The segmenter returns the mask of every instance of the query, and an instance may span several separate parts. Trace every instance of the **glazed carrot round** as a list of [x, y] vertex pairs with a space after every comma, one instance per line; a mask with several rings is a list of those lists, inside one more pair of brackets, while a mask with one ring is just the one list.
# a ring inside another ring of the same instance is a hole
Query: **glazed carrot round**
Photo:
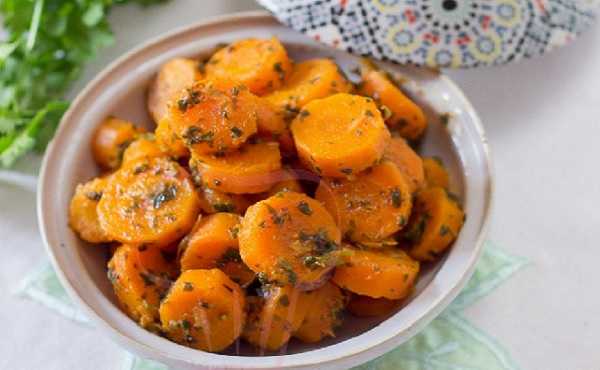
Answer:
[[400, 307], [402, 300], [391, 300], [383, 298], [373, 298], [356, 294], [353, 294], [347, 306], [347, 310], [352, 314], [359, 317], [375, 317], [388, 315]]
[[195, 82], [203, 78], [199, 62], [195, 60], [186, 58], [176, 58], [169, 61], [162, 66], [154, 80], [151, 84], [148, 91], [147, 107], [150, 114], [157, 124], [166, 115], [168, 106], [171, 102], [181, 91], [190, 86]]
[[303, 292], [290, 286], [285, 286], [281, 287], [271, 285], [264, 288], [266, 291], [266, 298], [254, 298], [249, 306], [248, 319], [243, 335], [244, 339], [255, 346], [267, 350], [274, 351], [280, 348], [288, 342], [291, 336], [301, 325], [311, 307], [312, 296], [311, 292]]
[[335, 329], [342, 325], [343, 317], [343, 311], [347, 302], [347, 298], [340, 288], [329, 282], [320, 288], [311, 292], [310, 297], [310, 308], [307, 313], [299, 328], [294, 332], [293, 336], [307, 343], [315, 343], [320, 341], [326, 337], [335, 337]]
[[447, 249], [456, 238], [462, 227], [464, 220], [464, 213], [455, 200], [450, 197], [445, 189], [438, 187], [423, 190], [417, 194], [413, 213], [407, 226], [403, 233], [403, 238], [411, 244], [410, 255], [414, 258], [421, 261], [430, 261], [435, 259], [443, 252]]
[[411, 190], [413, 193], [423, 187], [425, 183], [425, 176], [424, 172], [423, 161], [419, 155], [409, 146], [405, 139], [398, 137], [393, 137], [390, 141], [384, 153], [384, 158], [388, 159], [395, 164], [398, 168], [411, 182]]
[[200, 176], [205, 186], [222, 192], [238, 194], [266, 192], [276, 181], [277, 172], [281, 167], [281, 158], [278, 144], [271, 142], [248, 144], [237, 151], [218, 156], [210, 155], [201, 155], [194, 153], [190, 161], [190, 167], [194, 173]]
[[98, 212], [100, 224], [110, 237], [123, 243], [136, 244], [149, 244], [166, 247], [186, 234], [193, 226], [200, 209], [198, 197], [188, 173], [174, 161], [160, 157], [146, 159], [141, 159], [132, 163], [116, 172], [112, 175], [98, 205]]
[[298, 113], [300, 109], [313, 100], [323, 98], [338, 93], [346, 93], [352, 91], [352, 86], [343, 75], [335, 62], [329, 59], [316, 59], [297, 63], [294, 67], [290, 76], [283, 86], [265, 97], [281, 111], [292, 118]]
[[217, 51], [206, 64], [206, 73], [208, 77], [232, 79], [240, 82], [247, 86], [254, 94], [261, 95], [280, 87], [292, 69], [292, 63], [287, 54], [286, 50], [276, 37], [269, 39], [259, 39], [251, 38], [235, 42]]
[[176, 134], [193, 153], [202, 154], [222, 153], [234, 150], [242, 145], [257, 129], [257, 117], [255, 99], [244, 85], [224, 80], [212, 80], [207, 79], [197, 82], [179, 95], [169, 107], [165, 119]]
[[292, 192], [281, 192], [248, 208], [242, 222], [239, 235], [240, 255], [248, 267], [269, 281], [282, 285], [289, 284], [308, 290], [323, 283], [328, 273], [336, 264], [341, 235], [333, 219], [320, 203], [304, 194]]
[[236, 283], [245, 286], [254, 279], [255, 274], [244, 265], [240, 257], [237, 236], [240, 228], [241, 216], [230, 213], [217, 213], [209, 216], [200, 218], [192, 231], [179, 245], [180, 265], [182, 271], [197, 269], [207, 269], [218, 268], [225, 272]]
[[167, 260], [159, 248], [142, 245], [137, 246], [124, 244], [118, 247], [108, 263], [108, 275], [120, 305], [126, 314], [146, 328], [156, 331], [160, 328], [159, 322], [159, 307], [160, 301], [166, 294], [177, 274], [176, 266], [172, 262]]
[[200, 191], [200, 204], [203, 212], [210, 214], [221, 212], [227, 212], [239, 214], [243, 214], [251, 204], [249, 200], [244, 195], [226, 193], [215, 190], [209, 187], [203, 187]]
[[380, 113], [372, 99], [350, 94], [337, 94], [326, 98], [313, 101], [306, 105], [292, 123], [291, 128], [298, 154], [302, 162], [318, 174], [330, 177], [346, 177], [360, 172], [370, 167], [381, 159], [390, 138], [390, 133], [385, 125]]
[[92, 153], [96, 162], [102, 169], [109, 170], [114, 170], [120, 166], [123, 154], [125, 150], [143, 130], [141, 128], [137, 128], [130, 122], [116, 118], [110, 117], [101, 123], [96, 130], [92, 139]]
[[427, 121], [422, 109], [410, 99], [388, 78], [384, 72], [372, 69], [366, 68], [362, 70], [362, 80], [359, 91], [362, 94], [371, 97], [384, 106], [390, 111], [391, 115], [386, 121], [389, 125], [394, 127], [401, 136], [409, 140], [416, 140], [421, 137], [427, 126]]
[[166, 119], [163, 119], [158, 122], [155, 132], [156, 141], [160, 149], [171, 157], [178, 158], [189, 157], [189, 151], [181, 138], [177, 134], [170, 121]]
[[415, 283], [419, 270], [419, 263], [411, 258], [403, 251], [397, 248], [367, 249], [358, 249], [345, 244], [341, 253], [343, 263], [336, 268], [332, 281], [342, 288], [357, 294], [368, 296], [374, 298], [385, 298], [395, 300], [404, 298], [410, 294]]
[[130, 163], [140, 159], [146, 158], [163, 157], [168, 156], [160, 147], [156, 141], [154, 135], [150, 134], [143, 134], [131, 143], [123, 153], [123, 166], [126, 166]]
[[103, 192], [107, 184], [107, 178], [96, 178], [86, 183], [78, 185], [72, 198], [70, 203], [69, 214], [69, 225], [82, 239], [91, 243], [101, 243], [108, 242], [112, 240], [100, 225], [98, 218], [97, 209], [98, 203], [103, 196]]
[[168, 294], [161, 304], [159, 310], [163, 331], [167, 337], [176, 342], [194, 348], [211, 352], [218, 352], [224, 350], [240, 336], [245, 323], [245, 298], [243, 290], [224, 273], [216, 268], [209, 270], [189, 270], [182, 273], [173, 285]]
[[423, 158], [423, 162], [425, 178], [425, 181], [428, 187], [441, 187], [448, 190], [449, 184], [449, 176], [447, 171], [442, 161], [439, 157], [431, 157], [429, 158]]
[[315, 196], [317, 200], [321, 201], [336, 221], [345, 237], [366, 246], [386, 245], [385, 240], [405, 226], [410, 216], [412, 207], [412, 196], [410, 183], [392, 162], [385, 161], [353, 179], [330, 179], [324, 178], [317, 189]]

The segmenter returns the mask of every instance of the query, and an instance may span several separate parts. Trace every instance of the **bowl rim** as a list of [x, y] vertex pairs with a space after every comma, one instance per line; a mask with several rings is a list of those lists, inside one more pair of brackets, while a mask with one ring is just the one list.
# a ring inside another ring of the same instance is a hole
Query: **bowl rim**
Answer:
[[413, 323], [403, 331], [388, 333], [379, 342], [356, 345], [341, 353], [335, 350], [350, 340], [364, 336], [375, 328], [370, 329], [359, 335], [329, 346], [294, 354], [274, 356], [239, 356], [215, 354], [192, 349], [175, 344], [184, 349], [179, 351], [159, 349], [139, 341], [118, 329], [100, 315], [94, 307], [90, 306], [73, 285], [66, 273], [61, 267], [54, 250], [63, 246], [53, 244], [48, 239], [47, 210], [49, 206], [44, 192], [52, 170], [51, 161], [60, 137], [67, 136], [66, 127], [76, 109], [90, 92], [94, 91], [101, 82], [121, 65], [141, 52], [164, 42], [173, 37], [198, 29], [222, 24], [252, 20], [259, 21], [269, 21], [276, 25], [281, 26], [268, 11], [247, 11], [212, 17], [186, 26], [180, 27], [144, 42], [113, 61], [89, 82], [77, 95], [64, 115], [53, 139], [45, 153], [40, 172], [37, 196], [37, 219], [44, 246], [58, 277], [68, 294], [77, 304], [95, 326], [103, 328], [113, 340], [143, 356], [160, 361], [165, 359], [175, 361], [182, 365], [256, 369], [309, 368], [316, 365], [329, 366], [345, 359], [348, 363], [358, 358], [364, 361], [374, 358], [409, 339], [416, 334], [442, 312], [459, 293], [468, 281], [481, 254], [491, 219], [490, 215], [494, 206], [495, 175], [490, 149], [482, 123], [473, 106], [459, 87], [448, 77], [442, 74], [437, 76], [453, 93], [462, 103], [471, 119], [484, 156], [482, 160], [487, 170], [485, 197], [486, 206], [483, 210], [481, 221], [471, 254], [464, 264], [465, 268], [458, 278], [446, 292], [440, 293], [436, 300], [429, 302], [428, 307], [413, 318]]

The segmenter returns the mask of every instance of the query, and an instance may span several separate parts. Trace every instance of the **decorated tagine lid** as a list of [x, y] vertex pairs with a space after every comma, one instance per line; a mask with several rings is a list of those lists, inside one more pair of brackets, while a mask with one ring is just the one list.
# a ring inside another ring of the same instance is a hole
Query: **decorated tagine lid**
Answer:
[[600, 0], [257, 0], [282, 22], [295, 29], [333, 47], [382, 60], [428, 66], [433, 68], [448, 67], [460, 68], [502, 64], [545, 53], [574, 39], [593, 22]]

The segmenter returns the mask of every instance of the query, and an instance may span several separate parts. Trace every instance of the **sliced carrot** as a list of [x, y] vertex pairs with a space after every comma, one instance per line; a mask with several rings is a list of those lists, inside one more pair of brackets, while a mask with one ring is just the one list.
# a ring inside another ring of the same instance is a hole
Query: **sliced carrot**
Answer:
[[425, 177], [425, 181], [428, 187], [441, 187], [448, 190], [449, 184], [449, 176], [447, 171], [442, 161], [439, 157], [432, 157], [430, 158], [423, 158], [423, 162]]
[[160, 301], [166, 294], [177, 274], [175, 264], [168, 260], [160, 249], [144, 245], [137, 246], [124, 244], [118, 247], [108, 264], [108, 275], [120, 305], [126, 314], [146, 328], [158, 332], [160, 327], [159, 322], [159, 307]]
[[202, 154], [222, 153], [233, 150], [241, 146], [257, 129], [257, 118], [255, 98], [244, 85], [225, 80], [212, 80], [206, 79], [196, 83], [181, 93], [173, 104], [171, 104], [165, 117], [176, 134], [193, 153]]
[[96, 178], [86, 183], [78, 185], [72, 198], [70, 203], [69, 214], [69, 225], [82, 239], [91, 243], [101, 243], [108, 242], [112, 240], [101, 226], [98, 219], [97, 208], [98, 203], [102, 197], [107, 183], [107, 178]]
[[176, 342], [194, 348], [211, 352], [218, 352], [227, 348], [240, 336], [245, 324], [245, 296], [243, 290], [224, 273], [216, 268], [209, 270], [192, 270], [184, 271], [173, 285], [167, 296], [160, 305], [160, 318], [163, 330], [167, 337]]
[[404, 298], [410, 294], [415, 283], [419, 270], [419, 263], [411, 258], [403, 251], [397, 248], [367, 249], [358, 249], [346, 244], [342, 250], [342, 259], [344, 263], [338, 266], [332, 279], [337, 285], [354, 293], [375, 298], [385, 298], [395, 300]]
[[324, 283], [328, 273], [336, 264], [341, 235], [332, 218], [320, 203], [304, 194], [292, 192], [281, 192], [276, 195], [249, 207], [244, 217], [239, 235], [240, 254], [244, 262], [254, 271], [267, 280], [281, 284], [291, 284], [306, 290]]
[[182, 237], [192, 228], [200, 209], [198, 197], [188, 173], [174, 161], [160, 157], [140, 159], [119, 170], [112, 175], [98, 205], [98, 212], [100, 224], [110, 237], [123, 243], [136, 244], [150, 244], [165, 247]]
[[179, 253], [181, 270], [206, 269], [218, 268], [227, 273], [232, 272], [234, 276], [228, 274], [231, 279], [242, 286], [246, 285], [254, 279], [254, 273], [243, 264], [240, 257], [237, 237], [240, 226], [241, 216], [230, 213], [218, 213], [199, 219], [191, 233], [180, 243]]
[[410, 255], [414, 258], [421, 261], [430, 261], [435, 259], [451, 245], [458, 235], [463, 224], [464, 220], [464, 213], [458, 204], [450, 197], [445, 189], [438, 187], [425, 189], [418, 193], [415, 199], [415, 206], [409, 222], [403, 234], [403, 238], [411, 244]]
[[181, 138], [177, 134], [170, 121], [166, 119], [162, 119], [158, 124], [155, 133], [157, 143], [162, 151], [175, 158], [189, 157], [189, 151]]
[[206, 64], [206, 72], [209, 77], [232, 79], [240, 82], [247, 86], [255, 94], [261, 95], [280, 87], [292, 69], [292, 63], [287, 54], [286, 50], [277, 38], [261, 39], [250, 38], [235, 42], [217, 51]]
[[419, 155], [409, 146], [405, 139], [398, 137], [393, 137], [390, 141], [384, 153], [384, 157], [394, 163], [398, 168], [411, 182], [411, 190], [413, 193], [423, 187], [425, 183], [425, 177], [423, 165], [423, 161]]
[[166, 115], [168, 106], [177, 95], [184, 89], [190, 87], [194, 82], [203, 78], [203, 74], [201, 71], [201, 66], [199, 62], [195, 60], [186, 58], [175, 58], [162, 65], [157, 75], [151, 84], [148, 91], [147, 108], [155, 122], [158, 123]]
[[405, 226], [410, 216], [412, 207], [412, 196], [410, 183], [391, 161], [385, 161], [371, 170], [357, 176], [354, 180], [344, 179], [323, 179], [316, 192], [316, 199], [322, 202], [326, 208], [331, 214], [345, 236], [363, 245], [371, 246], [375, 242], [381, 242], [386, 245], [385, 240]]
[[269, 101], [281, 111], [293, 118], [299, 111], [303, 107], [311, 101], [316, 99], [320, 99], [338, 93], [346, 93], [352, 91], [352, 86], [344, 76], [335, 62], [329, 59], [315, 59], [297, 63], [294, 67], [292, 72], [289, 78], [281, 88], [266, 96]]
[[337, 94], [326, 98], [313, 101], [306, 105], [292, 123], [291, 128], [299, 156], [303, 163], [320, 175], [332, 177], [344, 177], [361, 172], [379, 161], [382, 156], [390, 138], [390, 133], [385, 125], [380, 113], [372, 99], [350, 94]]
[[215, 190], [209, 187], [203, 187], [200, 191], [200, 202], [203, 212], [210, 214], [221, 212], [227, 212], [239, 214], [243, 214], [252, 203], [243, 195], [226, 193]]
[[150, 134], [145, 134], [140, 136], [129, 145], [123, 154], [123, 165], [125, 166], [134, 161], [144, 158], [163, 157], [168, 156], [160, 147], [156, 141], [154, 135]]
[[244, 330], [243, 338], [250, 343], [260, 348], [273, 351], [279, 349], [288, 342], [292, 334], [300, 327], [310, 308], [312, 295], [311, 292], [303, 292], [290, 286], [285, 286], [281, 287], [272, 285], [265, 288], [267, 297], [263, 300], [259, 298], [253, 299], [248, 315], [247, 325]]
[[113, 117], [110, 117], [101, 123], [96, 130], [92, 139], [92, 151], [95, 161], [102, 169], [109, 170], [113, 170], [120, 167], [124, 151], [135, 139], [144, 130], [136, 127], [133, 123]]
[[270, 142], [245, 145], [237, 151], [218, 156], [212, 155], [201, 155], [194, 153], [190, 161], [190, 168], [201, 177], [205, 186], [223, 192], [236, 194], [253, 193], [258, 193], [266, 191], [276, 182], [277, 171], [281, 168], [281, 158], [278, 144]]
[[347, 303], [347, 299], [342, 290], [335, 285], [329, 282], [320, 288], [311, 292], [310, 297], [310, 308], [307, 313], [299, 328], [294, 332], [293, 336], [304, 342], [311, 343], [315, 343], [320, 341], [326, 337], [335, 337], [335, 331], [342, 323], [343, 315], [343, 311]]
[[360, 93], [371, 97], [388, 109], [392, 115], [385, 121], [390, 125], [394, 127], [401, 136], [409, 140], [416, 140], [421, 137], [427, 126], [427, 121], [422, 109], [410, 99], [388, 78], [384, 72], [368, 68], [364, 68], [362, 74], [362, 82], [359, 89]]
[[373, 298], [356, 294], [353, 294], [347, 306], [348, 311], [354, 315], [360, 317], [374, 317], [387, 315], [399, 308], [402, 302], [401, 300], [391, 300], [383, 298]]

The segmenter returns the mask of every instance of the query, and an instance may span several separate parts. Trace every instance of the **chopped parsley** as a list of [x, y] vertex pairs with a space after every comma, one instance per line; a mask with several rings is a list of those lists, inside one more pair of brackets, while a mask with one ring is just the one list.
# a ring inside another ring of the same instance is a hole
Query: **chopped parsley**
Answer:
[[301, 212], [306, 215], [311, 215], [313, 212], [309, 204], [305, 201], [300, 201], [297, 206], [300, 211]]
[[192, 291], [194, 290], [194, 286], [193, 283], [189, 282], [184, 282], [183, 290], [186, 291]]
[[86, 198], [90, 199], [89, 200], [97, 202], [101, 200], [103, 193], [101, 192], [92, 191], [90, 192], [85, 193]]
[[235, 138], [240, 138], [243, 134], [243, 130], [237, 127], [232, 127], [231, 130], [231, 134], [232, 138], [237, 139]]
[[338, 248], [337, 244], [329, 238], [327, 231], [323, 229], [314, 234], [310, 234], [303, 231], [300, 231], [298, 238], [302, 243], [312, 244], [313, 252], [319, 255], [323, 255], [329, 253]]
[[446, 225], [442, 225], [440, 228], [439, 233], [440, 236], [445, 236], [450, 233], [451, 233], [451, 229]]
[[188, 90], [188, 95], [182, 99], [178, 100], [178, 107], [181, 112], [185, 112], [191, 107], [199, 103], [201, 99], [200, 100], [201, 97], [200, 92], [195, 90]]
[[153, 197], [153, 205], [154, 209], [159, 209], [163, 204], [172, 200], [176, 199], [178, 189], [176, 185], [171, 184], [168, 185], [160, 192]]
[[391, 192], [391, 197], [392, 205], [396, 208], [400, 208], [402, 201], [400, 190], [398, 188], [394, 188]]
[[182, 136], [184, 141], [187, 145], [193, 145], [205, 142], [212, 144], [214, 137], [214, 132], [211, 131], [203, 132], [201, 128], [196, 126], [190, 126], [186, 130]]
[[278, 264], [279, 268], [283, 271], [287, 278], [289, 284], [295, 285], [297, 281], [297, 276], [290, 264], [285, 260], [281, 259], [283, 260], [279, 260]]

